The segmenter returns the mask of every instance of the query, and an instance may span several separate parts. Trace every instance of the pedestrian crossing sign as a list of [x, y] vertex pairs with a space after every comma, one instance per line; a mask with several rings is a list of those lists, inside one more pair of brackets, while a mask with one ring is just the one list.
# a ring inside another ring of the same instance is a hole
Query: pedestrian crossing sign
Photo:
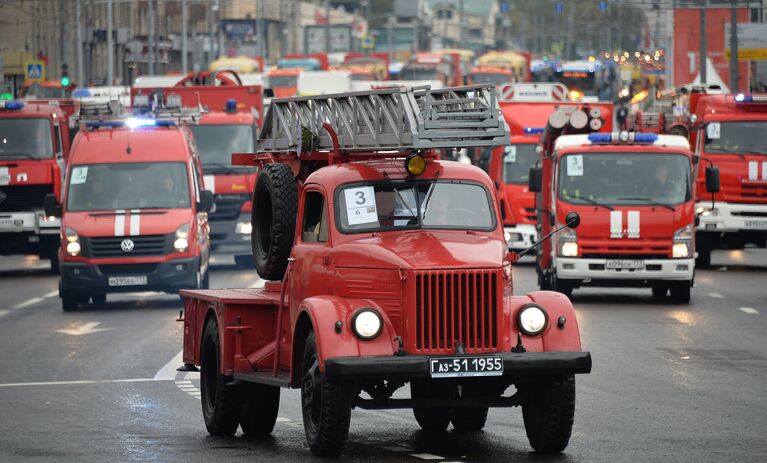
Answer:
[[45, 63], [41, 61], [30, 61], [25, 63], [24, 70], [25, 68], [25, 81], [35, 81], [40, 82], [44, 80], [45, 76]]

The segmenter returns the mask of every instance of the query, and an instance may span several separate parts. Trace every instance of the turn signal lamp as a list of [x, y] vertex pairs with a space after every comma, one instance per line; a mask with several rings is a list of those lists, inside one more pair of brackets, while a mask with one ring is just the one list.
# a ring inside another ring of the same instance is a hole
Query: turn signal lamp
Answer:
[[417, 176], [424, 172], [426, 165], [426, 161], [422, 156], [418, 155], [413, 155], [406, 158], [405, 163], [405, 170], [411, 175]]

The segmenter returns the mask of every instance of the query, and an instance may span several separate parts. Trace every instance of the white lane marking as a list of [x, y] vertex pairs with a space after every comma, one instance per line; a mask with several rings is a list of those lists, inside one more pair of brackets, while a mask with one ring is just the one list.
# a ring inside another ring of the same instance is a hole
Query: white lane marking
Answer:
[[11, 307], [11, 309], [19, 309], [24, 308], [29, 306], [43, 301], [44, 299], [40, 297], [36, 297], [30, 299], [26, 301], [24, 301]]
[[155, 379], [168, 379], [172, 380], [176, 378], [177, 374], [176, 369], [183, 363], [182, 359], [183, 351], [179, 351], [176, 355], [159, 370], [154, 376]]
[[745, 313], [750, 314], [757, 314], [760, 313], [756, 310], [752, 308], [748, 307], [740, 307], [739, 310]]
[[394, 445], [396, 446], [392, 446], [382, 447], [382, 449], [394, 452], [399, 452], [403, 453], [412, 452], [414, 449], [410, 447], [399, 445]]
[[279, 417], [276, 418], [276, 422], [291, 422], [292, 420], [288, 418], [284, 417], [277, 416]]
[[0, 310], [0, 316], [2, 316], [7, 314], [11, 311], [7, 310]]
[[85, 380], [63, 381], [39, 382], [13, 383], [6, 383], [0, 384], [0, 387], [18, 387], [41, 386], [77, 385], [98, 384], [121, 383], [135, 383], [144, 382], [165, 381], [163, 380], [156, 380], [152, 378], [135, 378], [131, 379], [96, 380]]
[[718, 293], [709, 293], [708, 296], [713, 298], [722, 299], [725, 297], [722, 294]]
[[426, 453], [422, 453], [418, 454], [413, 453], [411, 456], [421, 459], [428, 460], [444, 460], [444, 457]]
[[59, 291], [58, 290], [54, 290], [42, 296], [45, 298], [49, 298], [54, 297], [59, 295]]
[[111, 328], [96, 328], [101, 322], [89, 322], [77, 327], [72, 328], [57, 330], [54, 332], [76, 336], [80, 336], [94, 333], [104, 331], [111, 330]]
[[259, 278], [258, 280], [249, 286], [249, 288], [264, 288], [265, 284], [265, 280]]

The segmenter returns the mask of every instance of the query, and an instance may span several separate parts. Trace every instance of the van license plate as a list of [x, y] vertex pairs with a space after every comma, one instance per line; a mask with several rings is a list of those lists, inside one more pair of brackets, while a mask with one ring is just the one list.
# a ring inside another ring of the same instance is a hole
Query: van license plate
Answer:
[[19, 220], [11, 218], [0, 218], [0, 229], [5, 230], [15, 230], [23, 226], [23, 220]]
[[744, 225], [746, 229], [748, 229], [767, 230], [767, 221], [753, 220], [745, 220]]
[[497, 356], [480, 356], [476, 357], [461, 357], [429, 358], [430, 368], [431, 378], [463, 377], [480, 376], [501, 376], [503, 373], [503, 362], [501, 357]]
[[119, 276], [115, 277], [109, 277], [108, 282], [108, 286], [136, 286], [147, 285], [148, 281], [147, 276]]
[[606, 260], [606, 269], [640, 269], [644, 268], [644, 260], [612, 259]]

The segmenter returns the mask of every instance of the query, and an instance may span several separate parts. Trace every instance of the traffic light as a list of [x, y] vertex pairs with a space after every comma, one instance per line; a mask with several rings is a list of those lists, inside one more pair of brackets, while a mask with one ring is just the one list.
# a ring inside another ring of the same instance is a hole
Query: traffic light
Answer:
[[68, 65], [64, 64], [62, 64], [61, 71], [60, 83], [62, 87], [68, 87], [71, 83], [70, 76], [69, 78], [68, 71]]

